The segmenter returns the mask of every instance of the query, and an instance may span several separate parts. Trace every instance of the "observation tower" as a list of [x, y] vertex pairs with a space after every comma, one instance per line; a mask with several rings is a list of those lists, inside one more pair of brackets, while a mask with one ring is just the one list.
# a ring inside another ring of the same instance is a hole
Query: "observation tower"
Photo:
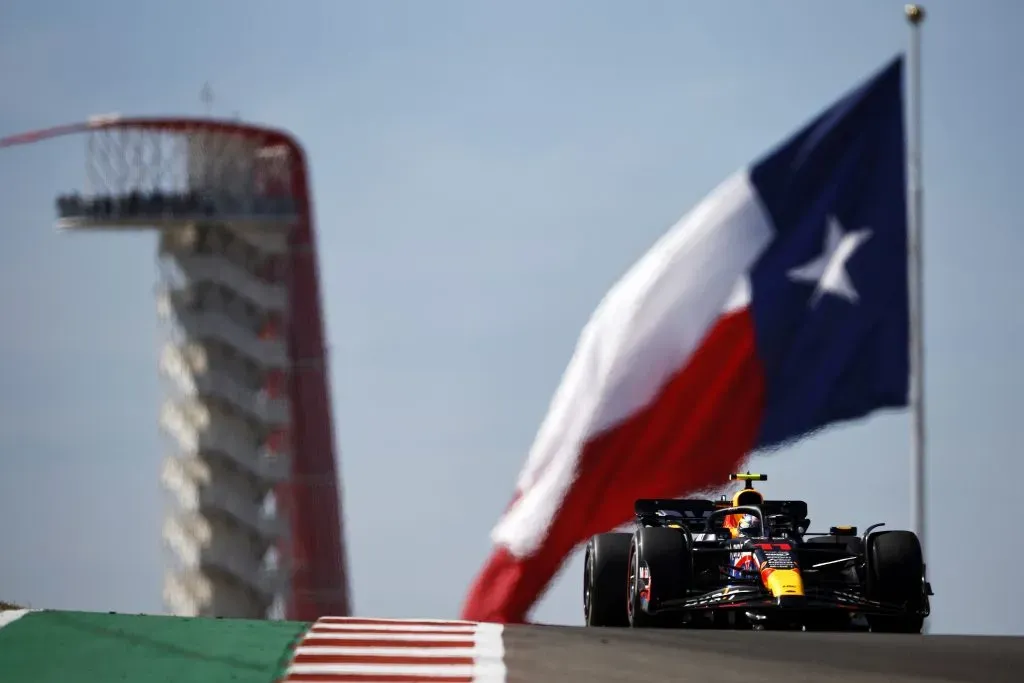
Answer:
[[303, 149], [289, 133], [230, 121], [204, 118], [126, 118], [111, 116], [1, 139], [0, 148], [80, 132], [87, 136], [85, 189], [57, 198], [58, 226], [66, 231], [154, 230], [158, 238], [159, 282], [156, 295], [158, 314], [164, 331], [158, 366], [167, 390], [158, 418], [169, 447], [160, 476], [170, 504], [163, 525], [163, 540], [175, 559], [166, 572], [163, 594], [166, 610], [178, 615], [313, 620], [323, 615], [349, 616], [351, 610], [331, 414], [329, 383], [308, 172]]

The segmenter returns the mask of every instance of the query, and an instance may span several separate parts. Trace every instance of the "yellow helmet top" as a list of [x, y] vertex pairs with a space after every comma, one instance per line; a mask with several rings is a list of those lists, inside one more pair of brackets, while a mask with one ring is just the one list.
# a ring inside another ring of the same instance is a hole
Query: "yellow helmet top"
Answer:
[[752, 488], [744, 488], [736, 493], [733, 497], [732, 504], [735, 507], [746, 505], [762, 505], [764, 502], [764, 497], [760, 492]]
[[764, 497], [760, 492], [753, 488], [753, 481], [766, 481], [768, 477], [764, 474], [746, 472], [730, 474], [729, 479], [734, 481], [738, 480], [744, 482], [744, 488], [734, 494], [732, 501], [732, 506], [751, 505], [762, 505], [764, 501]]

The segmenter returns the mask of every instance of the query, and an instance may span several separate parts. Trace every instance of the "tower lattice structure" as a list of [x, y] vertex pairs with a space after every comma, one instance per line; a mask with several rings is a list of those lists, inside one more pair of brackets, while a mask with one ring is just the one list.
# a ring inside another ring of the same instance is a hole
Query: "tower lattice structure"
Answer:
[[60, 228], [77, 231], [150, 229], [158, 233], [157, 311], [164, 334], [158, 364], [167, 392], [158, 417], [168, 448], [160, 475], [169, 503], [162, 536], [174, 559], [167, 568], [163, 593], [166, 609], [180, 615], [262, 618], [270, 615], [310, 621], [324, 615], [351, 614], [342, 523], [308, 171], [303, 149], [289, 133], [239, 123], [209, 119], [102, 117], [83, 123], [0, 139], [0, 148], [80, 131], [88, 134], [86, 189], [57, 199]]

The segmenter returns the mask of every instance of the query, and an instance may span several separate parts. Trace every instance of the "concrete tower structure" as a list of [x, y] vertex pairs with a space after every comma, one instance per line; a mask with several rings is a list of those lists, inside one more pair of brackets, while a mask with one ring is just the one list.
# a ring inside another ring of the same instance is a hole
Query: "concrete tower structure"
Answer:
[[231, 121], [195, 119], [99, 117], [88, 122], [0, 140], [0, 148], [78, 131], [88, 134], [86, 190], [58, 198], [59, 227], [70, 231], [153, 230], [158, 233], [159, 279], [156, 307], [165, 333], [158, 366], [167, 388], [159, 422], [169, 444], [161, 476], [170, 504], [162, 535], [175, 560], [167, 569], [163, 594], [167, 610], [182, 615], [264, 618], [272, 615], [308, 621], [323, 615], [349, 615], [350, 608], [331, 417], [329, 389], [308, 173], [303, 150], [290, 134]]

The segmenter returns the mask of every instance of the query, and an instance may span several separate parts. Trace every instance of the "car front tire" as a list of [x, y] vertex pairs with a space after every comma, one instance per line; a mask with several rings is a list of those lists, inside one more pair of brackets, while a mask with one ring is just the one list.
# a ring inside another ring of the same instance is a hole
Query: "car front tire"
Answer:
[[607, 533], [594, 536], [586, 545], [584, 568], [584, 616], [586, 625], [596, 627], [623, 627], [628, 625], [626, 597], [622, 589], [623, 584], [626, 580], [631, 540], [631, 533]]
[[[924, 602], [924, 562], [920, 541], [915, 533], [908, 531], [883, 531], [868, 536], [867, 594], [870, 599], [887, 603], [904, 604], [910, 612], [920, 609]], [[872, 616], [867, 619], [872, 632], [889, 633], [922, 633], [924, 617], [916, 614], [908, 614], [897, 616]]]

